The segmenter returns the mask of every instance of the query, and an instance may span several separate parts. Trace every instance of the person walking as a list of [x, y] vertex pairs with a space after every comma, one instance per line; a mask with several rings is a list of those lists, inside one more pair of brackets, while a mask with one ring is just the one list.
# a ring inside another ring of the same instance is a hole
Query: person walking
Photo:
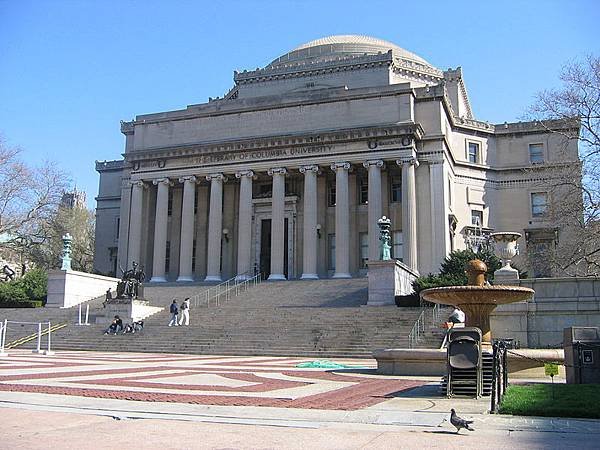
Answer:
[[172, 299], [174, 300], [170, 306], [170, 312], [172, 316], [170, 321], [168, 325], [169, 327], [175, 325], [173, 326], [178, 326], [178, 316], [179, 310], [176, 299]]
[[184, 301], [181, 306], [181, 316], [180, 320], [179, 325], [184, 325], [184, 321], [186, 326], [190, 325], [189, 324], [189, 311], [190, 307], [189, 302], [189, 298], [185, 298]]

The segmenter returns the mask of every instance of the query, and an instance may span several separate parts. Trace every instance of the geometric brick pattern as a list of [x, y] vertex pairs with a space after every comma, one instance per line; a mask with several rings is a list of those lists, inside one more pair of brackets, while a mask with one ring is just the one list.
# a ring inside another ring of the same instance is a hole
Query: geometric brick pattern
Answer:
[[[297, 363], [306, 362], [306, 358], [245, 357], [154, 354], [119, 354], [87, 352], [59, 352], [51, 357], [32, 355], [28, 350], [12, 351], [8, 358], [0, 359], [0, 391], [26, 392], [141, 401], [236, 406], [260, 406], [333, 410], [356, 410], [377, 404], [400, 392], [425, 384], [424, 381], [399, 379], [362, 373], [356, 371], [296, 368]], [[336, 362], [370, 368], [375, 367], [372, 361], [335, 359]]]

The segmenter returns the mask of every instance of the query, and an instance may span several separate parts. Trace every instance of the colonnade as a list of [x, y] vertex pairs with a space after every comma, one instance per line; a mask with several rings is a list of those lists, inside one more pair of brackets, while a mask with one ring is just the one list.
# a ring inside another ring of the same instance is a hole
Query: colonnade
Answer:
[[[335, 269], [334, 278], [350, 278], [350, 208], [348, 174], [352, 164], [347, 161], [337, 161], [328, 166], [336, 175], [335, 232]], [[297, 168], [304, 177], [303, 205], [304, 217], [302, 240], [303, 252], [302, 279], [318, 279], [317, 259], [317, 175], [322, 167], [310, 163]], [[228, 179], [224, 173], [212, 173], [203, 175], [210, 184], [206, 281], [221, 281], [221, 245], [223, 214], [223, 185]], [[271, 260], [270, 280], [284, 280], [284, 237], [285, 177], [288, 173], [288, 167], [273, 167], [266, 172], [272, 177]], [[402, 203], [404, 263], [413, 270], [417, 269], [416, 203], [415, 168], [419, 165], [415, 157], [395, 161], [402, 169]], [[252, 186], [255, 175], [254, 170], [243, 170], [233, 174], [240, 180], [237, 240], [237, 278], [245, 278], [253, 266], [251, 251], [252, 233]], [[178, 182], [183, 184], [179, 272], [177, 281], [193, 281], [192, 254], [194, 236], [194, 210], [196, 186], [201, 177], [192, 175], [177, 178]], [[164, 177], [151, 180], [157, 188], [154, 237], [152, 282], [166, 282], [165, 271], [169, 190], [173, 185], [173, 180]], [[383, 159], [363, 161], [363, 165], [368, 171], [368, 216], [369, 260], [379, 259], [379, 234], [377, 223], [383, 212], [381, 170], [385, 167]], [[150, 180], [135, 180], [130, 183], [132, 187], [129, 225], [128, 262], [141, 261], [143, 192]]]

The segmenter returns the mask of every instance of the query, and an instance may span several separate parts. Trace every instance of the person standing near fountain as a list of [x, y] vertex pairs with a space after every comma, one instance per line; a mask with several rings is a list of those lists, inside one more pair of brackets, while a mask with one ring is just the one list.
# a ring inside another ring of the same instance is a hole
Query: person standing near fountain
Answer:
[[457, 327], [457, 325], [464, 326], [465, 320], [466, 319], [465, 314], [458, 306], [455, 306], [454, 310], [453, 311], [448, 318], [448, 322], [452, 324], [451, 327]]

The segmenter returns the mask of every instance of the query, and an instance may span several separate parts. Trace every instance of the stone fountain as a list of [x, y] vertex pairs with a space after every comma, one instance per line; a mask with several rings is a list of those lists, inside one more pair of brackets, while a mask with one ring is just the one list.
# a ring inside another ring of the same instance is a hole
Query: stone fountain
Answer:
[[447, 305], [457, 306], [465, 312], [466, 318], [466, 326], [481, 328], [483, 344], [491, 344], [490, 313], [499, 305], [528, 300], [533, 297], [534, 291], [529, 288], [514, 286], [490, 285], [486, 283], [484, 275], [487, 271], [487, 267], [484, 262], [476, 259], [469, 262], [466, 269], [469, 284], [465, 286], [451, 286], [427, 289], [421, 292], [421, 299], [429, 302]]

